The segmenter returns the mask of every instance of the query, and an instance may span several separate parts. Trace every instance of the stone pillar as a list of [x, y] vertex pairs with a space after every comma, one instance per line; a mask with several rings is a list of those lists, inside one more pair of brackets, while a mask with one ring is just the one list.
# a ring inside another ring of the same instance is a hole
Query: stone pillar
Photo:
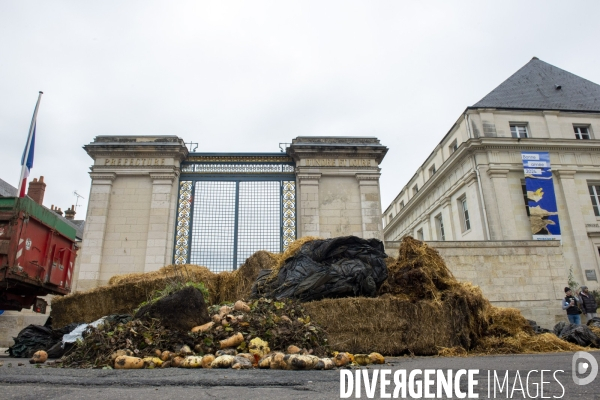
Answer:
[[298, 230], [297, 237], [310, 236], [320, 236], [320, 230], [319, 197], [319, 180], [322, 174], [316, 173], [304, 173], [297, 175], [297, 190], [300, 201], [297, 215], [298, 219], [297, 224]]
[[589, 239], [587, 235], [587, 230], [578, 196], [578, 192], [575, 181], [575, 177], [576, 171], [563, 169], [556, 171], [560, 181], [561, 191], [564, 198], [564, 210], [559, 208], [559, 219], [561, 227], [561, 233], [565, 257], [572, 266], [577, 282], [585, 282], [585, 275], [583, 270], [585, 265], [595, 265], [596, 261], [593, 253], [589, 248]]
[[451, 241], [455, 240], [456, 235], [454, 225], [454, 215], [452, 209], [452, 203], [450, 198], [446, 198], [442, 204], [443, 212], [442, 214], [445, 225], [445, 241]]
[[171, 200], [173, 192], [177, 192], [178, 173], [172, 172], [169, 174], [150, 174], [152, 181], [152, 190], [146, 252], [146, 259], [144, 269], [145, 272], [158, 270], [162, 267], [171, 263], [174, 238], [173, 233], [172, 215], [175, 211]]
[[501, 240], [514, 240], [517, 236], [516, 224], [513, 217], [514, 213], [510, 193], [508, 182], [508, 169], [489, 169], [488, 173], [491, 179], [495, 196], [495, 202], [497, 206], [498, 213], [500, 217], [502, 236]]
[[359, 184], [362, 224], [362, 232], [361, 237], [366, 238], [375, 238], [383, 240], [383, 233], [382, 218], [380, 194], [379, 181], [380, 174], [356, 174], [356, 178]]
[[294, 139], [288, 150], [288, 154], [293, 158], [296, 164], [297, 188], [299, 198], [298, 223], [298, 237], [312, 235], [326, 238], [349, 235], [354, 235], [366, 238], [383, 238], [382, 233], [381, 206], [379, 183], [380, 172], [379, 165], [388, 149], [379, 143], [378, 139], [370, 137], [299, 137]]
[[101, 269], [102, 256], [109, 208], [112, 185], [117, 174], [109, 172], [107, 173], [90, 173], [92, 181], [89, 198], [86, 220], [84, 227], [82, 246], [78, 256], [81, 258], [78, 276], [76, 276], [78, 290], [85, 290], [96, 287]]
[[177, 187], [181, 161], [187, 156], [188, 151], [182, 139], [175, 136], [99, 136], [84, 148], [94, 161], [91, 171], [92, 184], [82, 245], [78, 288], [83, 290], [105, 284], [113, 275], [152, 271], [171, 263], [173, 247], [174, 214], [177, 206]]

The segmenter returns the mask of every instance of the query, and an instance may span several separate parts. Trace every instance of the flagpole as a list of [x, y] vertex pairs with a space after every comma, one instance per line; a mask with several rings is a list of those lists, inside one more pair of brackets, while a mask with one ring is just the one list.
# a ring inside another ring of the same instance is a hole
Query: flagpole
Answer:
[[22, 168], [19, 182], [18, 193], [18, 197], [24, 197], [25, 193], [26, 179], [25, 174], [27, 166], [27, 160], [29, 153], [31, 145], [32, 140], [33, 132], [35, 128], [38, 110], [41, 99], [43, 92], [39, 91], [38, 99], [35, 108], [30, 127], [26, 146], [22, 162]]

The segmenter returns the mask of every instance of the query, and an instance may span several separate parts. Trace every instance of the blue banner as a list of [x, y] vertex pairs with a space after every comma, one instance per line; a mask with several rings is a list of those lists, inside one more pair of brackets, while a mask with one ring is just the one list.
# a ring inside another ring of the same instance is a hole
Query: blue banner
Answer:
[[534, 240], [561, 240], [561, 233], [550, 161], [549, 152], [522, 152], [522, 160], [524, 169], [525, 181], [529, 210], [532, 235]]

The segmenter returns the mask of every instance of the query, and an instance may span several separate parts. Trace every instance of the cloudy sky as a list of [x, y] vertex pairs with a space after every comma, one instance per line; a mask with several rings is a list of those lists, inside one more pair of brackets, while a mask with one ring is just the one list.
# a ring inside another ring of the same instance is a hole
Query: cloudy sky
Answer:
[[91, 160], [81, 147], [98, 135], [175, 135], [200, 144], [198, 151], [226, 152], [279, 151], [278, 144], [301, 135], [375, 135], [390, 149], [382, 165], [382, 205], [384, 210], [468, 105], [472, 105], [535, 56], [554, 65], [600, 84], [600, 29], [594, 18], [600, 15], [599, 1], [372, 1], [94, 1], [41, 1], [1, 0], [0, 11], [0, 178], [16, 186], [20, 172], [20, 161], [38, 91], [44, 91], [38, 119], [36, 154], [32, 177], [44, 175], [48, 185], [44, 202], [66, 208], [75, 202], [74, 190], [86, 197], [78, 211], [80, 219], [85, 212], [90, 184], [88, 173]]

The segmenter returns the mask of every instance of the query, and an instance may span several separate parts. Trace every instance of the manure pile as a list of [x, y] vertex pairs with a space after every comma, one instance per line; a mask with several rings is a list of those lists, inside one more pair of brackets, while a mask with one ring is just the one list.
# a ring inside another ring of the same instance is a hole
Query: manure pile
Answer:
[[[318, 343], [329, 344], [314, 348], [344, 351], [350, 354], [378, 352], [386, 356], [415, 355], [465, 356], [470, 355], [535, 353], [540, 352], [577, 351], [585, 348], [564, 341], [551, 333], [536, 334], [518, 310], [493, 307], [478, 288], [470, 283], [457, 281], [437, 251], [420, 241], [407, 237], [402, 240], [398, 258], [386, 258], [388, 278], [380, 287], [375, 298], [359, 297], [325, 299], [302, 304], [303, 321], [322, 332]], [[164, 267], [159, 271], [142, 274], [132, 274], [113, 277], [106, 286], [52, 300], [52, 314], [56, 327], [73, 322], [91, 322], [103, 316], [116, 313], [131, 313], [157, 290], [162, 290], [175, 279], [203, 283], [209, 292], [208, 303], [214, 305], [231, 304], [239, 300], [248, 300], [252, 286], [261, 270], [272, 269], [270, 277], [275, 277], [287, 260], [298, 252], [303, 244], [317, 238], [307, 237], [295, 241], [282, 255], [260, 251], [251, 256], [237, 271], [215, 274], [204, 267], [189, 265]], [[174, 334], [177, 343], [164, 341], [162, 350], [174, 351], [182, 342], [181, 336]], [[198, 346], [198, 336], [185, 342], [191, 347]], [[168, 332], [159, 331], [157, 343], [169, 336]], [[268, 333], [272, 342], [279, 332], [272, 329]], [[103, 363], [108, 355], [106, 351], [100, 358]], [[221, 340], [220, 336], [205, 341]], [[207, 349], [198, 347], [200, 353]]]

